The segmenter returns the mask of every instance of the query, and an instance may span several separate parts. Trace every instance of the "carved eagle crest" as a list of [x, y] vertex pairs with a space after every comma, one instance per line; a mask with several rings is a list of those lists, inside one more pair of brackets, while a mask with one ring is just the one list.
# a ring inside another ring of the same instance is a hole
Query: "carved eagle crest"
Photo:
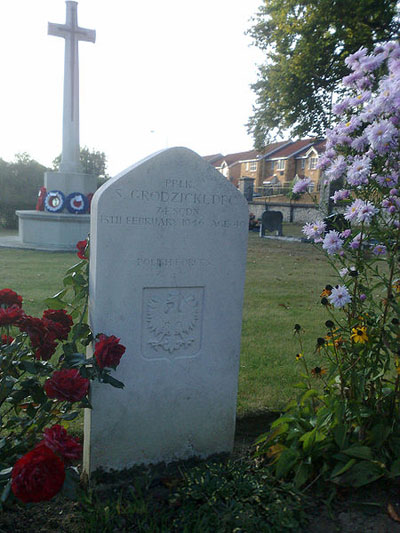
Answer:
[[152, 335], [148, 342], [155, 349], [163, 349], [171, 354], [175, 351], [189, 346], [193, 343], [195, 339], [192, 333], [199, 318], [199, 302], [195, 295], [185, 294], [178, 290], [171, 290], [167, 294], [156, 297], [153, 296], [148, 302], [146, 316], [147, 327], [151, 331]]

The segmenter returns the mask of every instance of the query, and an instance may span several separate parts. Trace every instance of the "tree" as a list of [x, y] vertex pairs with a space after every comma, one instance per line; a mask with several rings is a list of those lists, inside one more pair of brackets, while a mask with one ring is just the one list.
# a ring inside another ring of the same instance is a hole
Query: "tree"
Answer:
[[371, 50], [375, 44], [397, 37], [400, 27], [398, 16], [398, 0], [265, 0], [265, 5], [261, 6], [248, 33], [253, 39], [256, 46], [266, 53], [266, 63], [259, 66], [258, 81], [251, 86], [258, 97], [248, 124], [248, 131], [253, 135], [256, 149], [262, 149], [271, 138], [271, 130], [280, 131], [289, 129], [293, 135], [321, 135], [330, 124], [332, 103], [337, 95], [344, 91], [338, 83], [349, 71], [344, 62], [345, 58], [362, 47]]
[[24, 152], [15, 155], [14, 161], [10, 163], [0, 159], [0, 227], [13, 228], [17, 228], [17, 218], [14, 212], [19, 209], [34, 209], [37, 201], [38, 192], [43, 183], [44, 172], [49, 169], [32, 159], [30, 155]]
[[[107, 161], [106, 156], [104, 152], [96, 151], [94, 149], [90, 150], [86, 146], [80, 149], [80, 161], [82, 165], [83, 171], [85, 173], [103, 177], [108, 177], [106, 170]], [[54, 170], [58, 170], [61, 162], [61, 154], [53, 160], [53, 166]]]

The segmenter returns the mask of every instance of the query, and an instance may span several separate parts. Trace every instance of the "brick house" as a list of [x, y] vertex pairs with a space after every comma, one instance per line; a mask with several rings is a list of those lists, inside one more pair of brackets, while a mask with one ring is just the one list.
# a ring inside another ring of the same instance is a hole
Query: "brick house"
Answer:
[[316, 168], [319, 156], [325, 150], [325, 140], [321, 139], [310, 138], [296, 141], [287, 140], [269, 144], [262, 152], [254, 150], [231, 154], [224, 156], [220, 154], [204, 157], [219, 171], [237, 187], [240, 178], [245, 177], [255, 178], [254, 186], [256, 191], [268, 185], [283, 186], [288, 187], [296, 177], [308, 177], [312, 179], [314, 189], [318, 188], [322, 172]]

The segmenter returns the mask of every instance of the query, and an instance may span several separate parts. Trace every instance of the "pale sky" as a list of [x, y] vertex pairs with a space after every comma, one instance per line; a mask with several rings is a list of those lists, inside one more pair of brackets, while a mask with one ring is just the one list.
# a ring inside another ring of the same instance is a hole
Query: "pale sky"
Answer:
[[[255, 96], [249, 86], [257, 77], [256, 65], [262, 63], [263, 57], [244, 33], [251, 25], [250, 19], [262, 4], [262, 0], [79, 0], [78, 5], [78, 25], [96, 31], [96, 43], [79, 42], [80, 80], [80, 145], [106, 152], [109, 174], [114, 175], [147, 155], [167, 146], [185, 146], [202, 155], [237, 152], [252, 149], [252, 138], [247, 134], [245, 125], [252, 112]], [[0, 40], [2, 80], [0, 86], [0, 157], [10, 162], [18, 152], [27, 152], [40, 163], [50, 166], [53, 159], [61, 152], [64, 51], [64, 39], [47, 35], [47, 22], [65, 23], [65, 0], [0, 0]]]

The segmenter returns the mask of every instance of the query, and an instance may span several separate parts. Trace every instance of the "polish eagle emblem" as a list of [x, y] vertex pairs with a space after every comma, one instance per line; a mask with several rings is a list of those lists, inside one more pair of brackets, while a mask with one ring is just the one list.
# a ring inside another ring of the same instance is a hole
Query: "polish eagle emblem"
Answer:
[[154, 296], [147, 302], [146, 318], [147, 326], [151, 333], [148, 343], [156, 350], [161, 349], [171, 354], [177, 350], [189, 347], [195, 340], [193, 332], [199, 319], [199, 302], [195, 295], [191, 294], [183, 294], [179, 291], [172, 290], [164, 295]]

